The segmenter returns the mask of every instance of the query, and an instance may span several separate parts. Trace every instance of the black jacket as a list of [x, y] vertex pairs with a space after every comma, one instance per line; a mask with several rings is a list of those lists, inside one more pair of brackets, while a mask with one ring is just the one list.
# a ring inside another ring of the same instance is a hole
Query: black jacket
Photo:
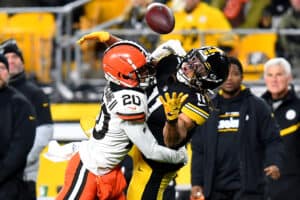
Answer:
[[53, 124], [50, 109], [50, 102], [48, 96], [44, 93], [42, 89], [37, 86], [36, 84], [31, 81], [27, 79], [24, 72], [21, 73], [11, 78], [9, 84], [15, 88], [19, 91], [31, 102], [34, 107], [37, 117], [37, 125], [49, 124]]
[[[267, 166], [274, 164], [280, 168], [282, 159], [281, 157], [283, 149], [282, 142], [279, 133], [279, 128], [271, 114], [271, 111], [265, 102], [251, 93], [249, 89], [245, 89], [240, 93], [244, 96], [241, 99], [240, 119], [238, 131], [239, 150], [241, 186], [242, 192], [249, 193], [263, 193], [264, 177], [264, 173], [263, 169]], [[202, 126], [197, 127], [196, 131], [192, 139], [192, 185], [199, 185], [203, 187], [205, 196], [209, 196], [213, 186], [216, 165], [217, 131], [219, 116], [219, 112], [216, 108], [211, 114], [206, 123]], [[219, 94], [212, 100], [218, 109], [219, 106], [219, 102], [222, 97]]]
[[[284, 98], [276, 102], [279, 103], [277, 108], [273, 110], [276, 119], [279, 124], [280, 128], [280, 132], [285, 148], [284, 160], [281, 173], [283, 175], [300, 175], [300, 130], [299, 126], [300, 122], [300, 99], [297, 97], [293, 87], [292, 87]], [[270, 106], [272, 108], [273, 101], [270, 92], [265, 92], [262, 96]]]
[[10, 87], [0, 89], [0, 138], [0, 169], [0, 199], [18, 199], [13, 195], [17, 195], [20, 193], [20, 189], [22, 185], [23, 173], [25, 166], [27, 156], [33, 144], [35, 134], [36, 124], [34, 109], [28, 101], [21, 93]]

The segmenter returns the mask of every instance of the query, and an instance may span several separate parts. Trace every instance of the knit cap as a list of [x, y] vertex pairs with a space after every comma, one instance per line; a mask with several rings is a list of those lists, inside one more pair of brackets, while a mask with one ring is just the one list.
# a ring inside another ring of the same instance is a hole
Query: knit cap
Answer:
[[4, 54], [5, 55], [7, 53], [14, 53], [18, 56], [19, 56], [23, 63], [24, 61], [23, 56], [21, 51], [17, 45], [17, 43], [15, 39], [10, 39], [5, 41], [0, 44], [0, 53]]

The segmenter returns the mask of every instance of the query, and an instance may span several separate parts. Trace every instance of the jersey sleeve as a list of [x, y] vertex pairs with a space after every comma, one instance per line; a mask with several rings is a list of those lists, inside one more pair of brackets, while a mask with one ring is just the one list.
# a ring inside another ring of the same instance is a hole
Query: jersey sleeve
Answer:
[[187, 153], [185, 149], [174, 150], [163, 146], [158, 144], [156, 140], [152, 134], [150, 130], [145, 123], [138, 123], [127, 121], [123, 121], [121, 124], [121, 128], [125, 131], [130, 140], [134, 143], [147, 159], [155, 160], [161, 162], [177, 164], [180, 163], [186, 163], [188, 158], [188, 157]]
[[204, 96], [202, 94], [198, 93], [190, 93], [188, 98], [187, 98], [186, 102], [183, 106], [181, 110], [182, 114], [183, 113], [193, 120], [197, 125], [201, 125], [208, 119], [209, 115], [209, 108], [206, 101]]
[[115, 94], [113, 99], [107, 104], [107, 108], [113, 113], [123, 120], [128, 121], [145, 121], [147, 113], [147, 103], [145, 94], [142, 93], [137, 91], [131, 90], [122, 90], [115, 93]]

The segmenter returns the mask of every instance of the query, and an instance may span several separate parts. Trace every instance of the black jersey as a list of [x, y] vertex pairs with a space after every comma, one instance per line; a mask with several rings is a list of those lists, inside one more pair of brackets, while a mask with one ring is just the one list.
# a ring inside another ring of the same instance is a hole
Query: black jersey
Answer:
[[[0, 144], [0, 162], [1, 166], [0, 179], [1, 184], [0, 191], [0, 199], [11, 199], [6, 195], [10, 192], [18, 192], [15, 187], [10, 187], [13, 185], [19, 185], [22, 178], [27, 156], [33, 144], [35, 134], [36, 124], [36, 119], [33, 107], [23, 95], [19, 92], [12, 88], [8, 87], [0, 89], [0, 119], [0, 133], [1, 137]], [[11, 189], [7, 192], [7, 187]]]
[[[147, 91], [149, 116], [147, 120], [147, 123], [152, 133], [160, 145], [164, 145], [163, 134], [163, 130], [166, 120], [163, 106], [158, 97], [166, 92], [170, 93], [175, 92], [179, 93], [182, 92], [189, 95], [182, 107], [181, 112], [185, 114], [193, 120], [195, 124], [200, 125], [205, 122], [209, 115], [209, 109], [206, 103], [203, 95], [198, 92], [194, 89], [182, 83], [177, 81], [173, 73], [171, 76], [169, 72], [175, 72], [176, 67], [180, 64], [180, 60], [176, 56], [171, 56], [164, 59], [163, 58], [163, 62], [158, 65], [158, 70], [157, 76], [158, 84], [152, 88]], [[156, 162], [151, 160], [147, 160], [147, 162], [150, 166], [156, 170], [176, 170], [183, 165], [176, 165]], [[187, 138], [179, 146], [185, 145], [189, 140], [191, 136], [192, 131], [189, 132]]]
[[262, 96], [270, 106], [273, 110], [276, 119], [280, 127], [280, 134], [282, 138], [283, 142], [285, 146], [285, 158], [286, 162], [284, 162], [281, 171], [281, 175], [292, 175], [299, 174], [300, 162], [300, 119], [300, 101], [296, 94], [294, 89], [292, 87], [284, 98], [276, 101], [272, 99], [270, 92], [265, 92]]
[[37, 118], [37, 124], [38, 126], [44, 124], [53, 124], [52, 119], [50, 111], [50, 102], [48, 96], [44, 93], [42, 89], [32, 82], [26, 79], [25, 73], [24, 72], [20, 74], [11, 78], [9, 84], [15, 88], [23, 94], [32, 104], [33, 105], [36, 112]]

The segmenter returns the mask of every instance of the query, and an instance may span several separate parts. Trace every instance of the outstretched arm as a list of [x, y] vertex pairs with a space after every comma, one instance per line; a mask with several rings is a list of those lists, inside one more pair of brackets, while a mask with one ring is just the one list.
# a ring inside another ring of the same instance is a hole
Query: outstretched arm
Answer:
[[125, 131], [132, 142], [136, 145], [146, 158], [159, 161], [161, 162], [174, 163], [187, 163], [188, 156], [185, 147], [179, 149], [178, 151], [170, 149], [166, 147], [159, 145], [149, 129], [144, 123], [133, 122], [129, 121], [124, 121], [121, 125], [123, 130], [125, 130]]
[[175, 147], [179, 144], [186, 138], [187, 134], [188, 131], [194, 127], [194, 122], [187, 116], [183, 113], [180, 112], [183, 104], [186, 99], [187, 99], [188, 95], [184, 95], [183, 93], [179, 93], [177, 96], [177, 93], [173, 92], [171, 96], [169, 93], [165, 93], [164, 96], [160, 96], [159, 98], [162, 103], [164, 108], [165, 114], [167, 120], [164, 127], [163, 131], [164, 139], [165, 144], [169, 147]]
[[81, 45], [86, 41], [91, 40], [95, 40], [101, 43], [103, 43], [107, 46], [109, 46], [115, 43], [116, 42], [121, 41], [122, 39], [117, 37], [113, 35], [108, 32], [104, 31], [101, 31], [97, 32], [93, 32], [85, 35], [80, 38], [77, 42], [80, 46]]

